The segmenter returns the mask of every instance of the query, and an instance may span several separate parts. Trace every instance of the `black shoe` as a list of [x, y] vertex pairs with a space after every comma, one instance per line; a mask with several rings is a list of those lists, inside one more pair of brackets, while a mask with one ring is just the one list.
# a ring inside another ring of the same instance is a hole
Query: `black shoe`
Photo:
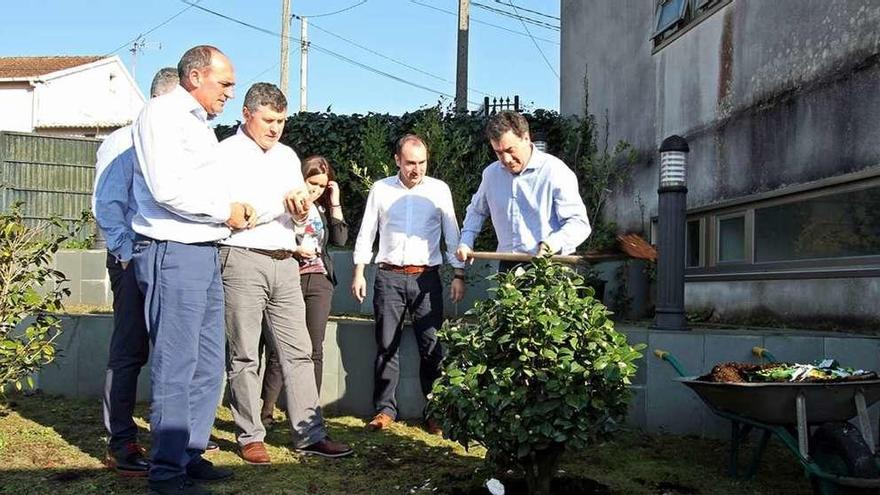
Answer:
[[108, 450], [105, 460], [105, 464], [112, 469], [115, 469], [120, 475], [128, 477], [143, 477], [148, 475], [150, 464], [145, 456], [145, 452], [141, 446], [135, 442], [129, 442], [120, 448], [112, 452]]
[[336, 442], [327, 437], [308, 446], [295, 450], [300, 453], [307, 455], [315, 455], [328, 458], [333, 458], [344, 457], [352, 454], [353, 450], [346, 444], [340, 442]]
[[149, 495], [211, 495], [213, 493], [196, 484], [189, 478], [185, 474], [177, 477], [165, 480], [158, 481], [154, 480], [149, 480]]
[[207, 443], [205, 450], [206, 455], [207, 454], [212, 454], [216, 453], [220, 451], [220, 447], [217, 443], [210, 440]]
[[227, 479], [233, 476], [233, 471], [226, 469], [214, 467], [214, 466], [211, 462], [204, 459], [200, 459], [191, 463], [186, 467], [187, 474], [191, 480], [205, 482], [218, 481]]

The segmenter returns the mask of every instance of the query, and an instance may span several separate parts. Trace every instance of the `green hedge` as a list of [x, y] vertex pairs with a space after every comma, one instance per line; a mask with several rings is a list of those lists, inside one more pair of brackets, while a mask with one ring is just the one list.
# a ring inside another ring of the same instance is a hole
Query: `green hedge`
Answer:
[[[457, 214], [461, 221], [472, 195], [480, 184], [482, 169], [496, 159], [484, 135], [486, 117], [452, 112], [437, 106], [395, 116], [386, 114], [340, 115], [328, 112], [305, 112], [292, 115], [287, 120], [281, 142], [292, 147], [302, 159], [315, 153], [327, 157], [334, 165], [341, 188], [345, 214], [351, 225], [350, 244], [354, 242], [368, 191], [373, 181], [397, 173], [393, 158], [394, 143], [402, 134], [415, 133], [425, 139], [429, 150], [428, 174], [444, 181], [450, 186]], [[613, 237], [613, 227], [598, 220], [609, 180], [596, 174], [615, 175], [628, 168], [629, 160], [617, 151], [613, 154], [597, 150], [595, 132], [595, 118], [563, 118], [555, 111], [537, 110], [527, 115], [533, 136], [543, 136], [548, 145], [548, 152], [560, 157], [576, 172], [595, 233], [582, 249], [605, 247]], [[477, 249], [495, 250], [495, 238], [489, 221], [477, 242]], [[221, 126], [215, 129], [220, 140], [233, 134], [238, 126]], [[604, 162], [606, 171], [596, 166]], [[593, 191], [599, 185], [601, 190]]]

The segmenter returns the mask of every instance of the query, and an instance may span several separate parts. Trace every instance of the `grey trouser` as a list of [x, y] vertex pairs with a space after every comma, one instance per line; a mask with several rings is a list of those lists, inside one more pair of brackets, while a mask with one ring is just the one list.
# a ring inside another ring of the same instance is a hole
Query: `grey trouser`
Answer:
[[[306, 322], [312, 345], [312, 358], [314, 365], [316, 385], [319, 395], [321, 391], [323, 367], [323, 343], [330, 311], [334, 287], [327, 275], [316, 273], [309, 273], [301, 276], [301, 283], [306, 310]], [[262, 417], [271, 417], [282, 388], [282, 378], [277, 356], [271, 346], [266, 346], [266, 367], [264, 376], [262, 393], [263, 403]]]
[[261, 326], [264, 316], [267, 322], [265, 337], [278, 352], [285, 389], [286, 408], [294, 438], [294, 448], [301, 448], [319, 441], [326, 437], [315, 384], [311, 341], [306, 327], [304, 306], [297, 261], [292, 258], [279, 260], [240, 248], [222, 246], [221, 251], [221, 263], [226, 305], [225, 316], [228, 348], [227, 367], [230, 395], [230, 404], [234, 421], [240, 432], [237, 439], [241, 446], [265, 439], [265, 429], [260, 419], [261, 403], [260, 348]]

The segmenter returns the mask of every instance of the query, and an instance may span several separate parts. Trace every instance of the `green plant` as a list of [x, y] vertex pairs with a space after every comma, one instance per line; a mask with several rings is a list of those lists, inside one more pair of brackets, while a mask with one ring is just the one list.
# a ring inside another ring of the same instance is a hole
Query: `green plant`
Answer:
[[448, 351], [442, 376], [435, 382], [427, 413], [440, 421], [449, 437], [465, 446], [474, 441], [485, 446], [494, 461], [521, 466], [531, 494], [547, 494], [560, 455], [565, 448], [582, 449], [609, 436], [626, 413], [630, 394], [628, 386], [637, 369], [633, 363], [641, 356], [639, 347], [630, 346], [623, 334], [615, 331], [607, 309], [594, 298], [594, 290], [572, 269], [552, 262], [547, 258], [538, 258], [527, 268], [497, 276], [499, 284], [492, 299], [481, 301], [467, 314], [477, 323], [447, 322], [439, 333]]
[[[61, 331], [61, 322], [56, 313], [62, 309], [62, 298], [70, 293], [69, 289], [61, 285], [66, 279], [64, 274], [52, 268], [51, 264], [54, 253], [67, 241], [75, 237], [77, 233], [88, 220], [88, 212], [84, 212], [80, 220], [66, 225], [57, 220], [41, 223], [35, 226], [25, 225], [22, 215], [22, 203], [17, 203], [8, 212], [0, 214], [0, 395], [11, 385], [20, 390], [25, 382], [33, 388], [32, 374], [42, 366], [51, 362], [55, 356], [55, 340]], [[26, 317], [34, 317], [21, 329], [17, 329]]]

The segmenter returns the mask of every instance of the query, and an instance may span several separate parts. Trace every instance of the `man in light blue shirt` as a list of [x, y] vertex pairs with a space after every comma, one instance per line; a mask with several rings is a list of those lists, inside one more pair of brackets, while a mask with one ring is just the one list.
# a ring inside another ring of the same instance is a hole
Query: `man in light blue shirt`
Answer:
[[[467, 208], [456, 256], [462, 261], [472, 259], [473, 246], [486, 218], [490, 216], [498, 241], [497, 252], [528, 253], [536, 256], [546, 254], [570, 254], [589, 237], [591, 230], [585, 206], [579, 193], [577, 177], [561, 160], [535, 148], [531, 142], [528, 123], [520, 113], [505, 111], [492, 116], [487, 125], [486, 134], [498, 159], [484, 169], [481, 183]], [[516, 263], [500, 262], [499, 271], [509, 270]]]
[[[133, 269], [129, 269], [135, 235], [130, 225], [136, 209], [131, 195], [132, 178], [136, 162], [130, 125], [111, 133], [99, 147], [97, 153], [95, 186], [92, 202], [92, 209], [98, 226], [105, 238], [108, 252], [106, 264], [113, 294], [114, 326], [110, 344], [103, 399], [103, 417], [109, 436], [106, 464], [124, 476], [135, 477], [146, 476], [149, 466], [137, 439], [138, 428], [132, 418], [137, 392], [137, 383], [140, 370], [148, 361], [149, 343], [144, 316], [143, 296], [139, 291]], [[167, 93], [176, 87], [179, 81], [176, 68], [162, 68], [155, 76], [151, 86], [151, 98]]]

